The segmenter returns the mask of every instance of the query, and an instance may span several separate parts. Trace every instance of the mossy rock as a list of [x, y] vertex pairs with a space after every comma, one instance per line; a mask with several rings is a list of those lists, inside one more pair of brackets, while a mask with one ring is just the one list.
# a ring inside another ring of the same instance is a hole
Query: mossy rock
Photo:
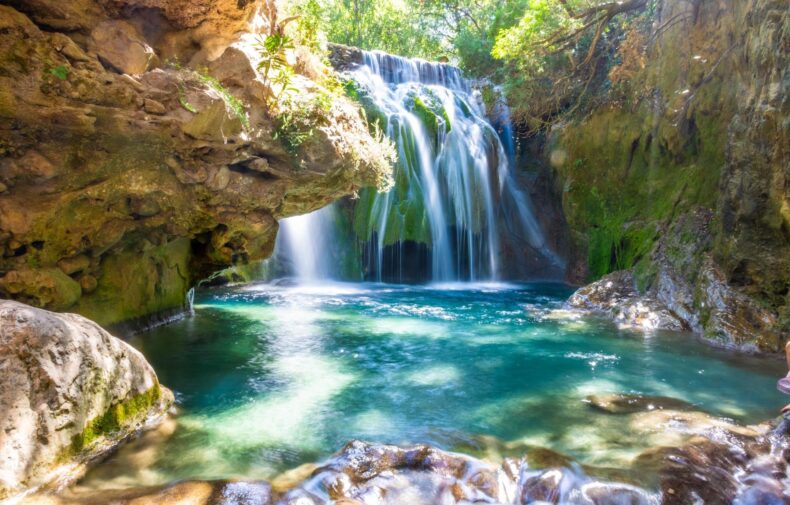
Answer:
[[162, 388], [157, 384], [148, 390], [111, 406], [105, 413], [90, 420], [86, 425], [82, 433], [73, 437], [70, 449], [71, 457], [77, 455], [83, 451], [90, 448], [102, 439], [109, 438], [116, 436], [131, 425], [145, 419], [162, 398]]
[[441, 101], [428, 90], [425, 90], [422, 95], [414, 93], [409, 104], [410, 110], [419, 118], [431, 140], [434, 150], [438, 150], [441, 135], [447, 135], [452, 129], [452, 125], [448, 114]]
[[[180, 238], [159, 246], [152, 246], [142, 250], [132, 249], [109, 255], [101, 263], [97, 277], [98, 285], [95, 291], [82, 297], [79, 301], [78, 308], [80, 313], [104, 325], [112, 325], [183, 308], [190, 283], [189, 265], [190, 257], [190, 239]], [[119, 300], [118, 292], [123, 292], [124, 296]]]
[[672, 152], [661, 136], [655, 136], [647, 115], [635, 114], [621, 108], [611, 108], [597, 112], [582, 122], [569, 125], [549, 145], [548, 152], [558, 151], [564, 153], [566, 161], [557, 167], [564, 181], [563, 205], [570, 227], [586, 236], [586, 243], [579, 245], [587, 250], [590, 279], [596, 279], [613, 271], [638, 267], [643, 285], [648, 283], [650, 267], [639, 263], [648, 261], [662, 228], [675, 217], [697, 206], [715, 207], [719, 172], [723, 165], [726, 140], [726, 125], [719, 124], [712, 118], [698, 121], [693, 140]]

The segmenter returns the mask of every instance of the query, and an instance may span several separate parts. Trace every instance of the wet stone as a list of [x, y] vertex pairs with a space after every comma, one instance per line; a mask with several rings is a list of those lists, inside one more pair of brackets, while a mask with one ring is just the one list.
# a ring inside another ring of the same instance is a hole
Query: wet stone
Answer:
[[684, 400], [668, 397], [639, 395], [631, 394], [615, 394], [611, 395], [590, 395], [584, 400], [593, 408], [611, 414], [629, 414], [639, 412], [658, 410], [690, 410], [695, 407]]

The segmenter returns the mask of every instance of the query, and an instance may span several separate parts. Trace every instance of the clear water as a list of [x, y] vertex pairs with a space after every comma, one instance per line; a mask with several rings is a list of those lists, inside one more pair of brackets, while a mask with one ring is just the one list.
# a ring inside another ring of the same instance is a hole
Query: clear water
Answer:
[[84, 483], [89, 486], [153, 484], [188, 478], [268, 478], [303, 463], [321, 461], [353, 438], [392, 443], [425, 442], [451, 450], [487, 434], [510, 444], [542, 446], [565, 452], [587, 464], [623, 467], [643, 449], [663, 442], [661, 432], [648, 436], [634, 428], [630, 417], [598, 413], [583, 401], [588, 394], [637, 393], [681, 398], [709, 413], [747, 423], [771, 418], [784, 399], [774, 388], [776, 377], [784, 372], [781, 362], [734, 355], [704, 346], [689, 334], [622, 332], [605, 320], [564, 310], [563, 303], [572, 290], [562, 285], [450, 285], [429, 287], [337, 284], [311, 287], [250, 286], [198, 293], [194, 316], [149, 332], [132, 341], [154, 365], [162, 383], [175, 390], [181, 413], [171, 430], [127, 449], [92, 472]]

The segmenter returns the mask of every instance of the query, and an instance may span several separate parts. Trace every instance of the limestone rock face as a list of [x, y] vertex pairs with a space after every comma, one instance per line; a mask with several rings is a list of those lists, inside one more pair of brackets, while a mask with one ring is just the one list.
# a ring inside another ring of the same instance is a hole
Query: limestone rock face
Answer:
[[255, 1], [249, 0], [4, 0], [5, 3], [28, 15], [35, 23], [59, 31], [69, 32], [79, 39], [89, 36], [96, 26], [108, 18], [127, 18], [136, 25], [138, 30], [151, 32], [165, 57], [182, 56], [182, 61], [188, 61], [196, 52], [203, 54], [219, 52], [245, 30], [255, 11]]
[[[356, 105], [338, 95], [325, 110], [318, 108], [312, 135], [292, 150], [277, 133], [276, 116], [267, 102], [273, 91], [256, 74], [257, 53], [239, 40], [228, 46], [252, 10], [252, 3], [216, 0], [181, 2], [122, 0], [94, 3], [89, 0], [11, 2], [33, 18], [4, 4], [0, 8], [0, 163], [0, 295], [47, 309], [75, 311], [104, 325], [133, 326], [181, 310], [189, 287], [224, 267], [264, 259], [272, 252], [279, 218], [313, 211], [362, 187], [375, 186], [388, 178], [392, 168], [379, 140], [372, 137]], [[319, 83], [297, 74], [293, 83], [300, 100], [310, 105], [326, 90]], [[91, 12], [90, 26], [57, 33], [54, 19], [74, 21], [78, 12]], [[197, 57], [202, 63], [192, 69], [185, 63]], [[171, 56], [181, 63], [164, 65]]]
[[679, 410], [690, 410], [693, 406], [687, 402], [672, 397], [650, 396], [635, 394], [606, 394], [602, 395], [590, 395], [585, 400], [591, 408], [611, 414], [628, 414], [645, 411], [662, 410], [670, 409]]
[[0, 386], [0, 500], [27, 489], [49, 483], [56, 479], [67, 481], [79, 475], [83, 464], [108, 450], [151, 420], [163, 414], [172, 402], [172, 393], [160, 386], [153, 370], [140, 353], [87, 319], [75, 314], [57, 314], [3, 299], [0, 303], [0, 369], [3, 379]]
[[620, 63], [610, 68], [609, 80], [587, 91], [601, 101], [552, 127], [540, 148], [568, 225], [555, 231], [571, 238], [569, 274], [577, 284], [620, 270], [632, 270], [637, 291], [661, 302], [696, 331], [720, 344], [778, 352], [790, 337], [790, 128], [790, 94], [787, 1], [778, 0], [726, 0], [691, 4], [668, 1], [657, 2], [651, 26], [662, 26], [659, 35], [632, 25], [624, 34], [631, 45], [622, 46]]
[[104, 64], [127, 74], [141, 74], [147, 71], [155, 58], [154, 50], [147, 44], [134, 26], [126, 21], [116, 20], [101, 22], [91, 33], [89, 49], [97, 54], [100, 59]]

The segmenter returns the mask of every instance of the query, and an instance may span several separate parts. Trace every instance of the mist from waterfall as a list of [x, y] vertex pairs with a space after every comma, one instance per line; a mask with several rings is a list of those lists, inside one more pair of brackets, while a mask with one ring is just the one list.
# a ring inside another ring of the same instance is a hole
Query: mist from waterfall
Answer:
[[428, 281], [438, 282], [500, 280], [502, 273], [502, 233], [516, 236], [553, 263], [559, 264], [547, 245], [528, 197], [518, 186], [510, 171], [514, 156], [507, 105], [500, 99], [493, 108], [502, 138], [488, 121], [482, 101], [458, 68], [443, 64], [399, 57], [376, 51], [364, 52], [364, 63], [348, 73], [369, 116], [396, 145], [399, 161], [395, 171], [395, 186], [385, 194], [369, 189], [363, 190], [353, 205], [351, 220], [357, 243], [340, 243], [334, 235], [335, 222], [340, 210], [337, 203], [310, 214], [282, 220], [274, 258], [288, 274], [300, 281], [317, 281], [345, 277], [329, 252], [332, 248], [359, 248], [359, 278], [381, 282]]

